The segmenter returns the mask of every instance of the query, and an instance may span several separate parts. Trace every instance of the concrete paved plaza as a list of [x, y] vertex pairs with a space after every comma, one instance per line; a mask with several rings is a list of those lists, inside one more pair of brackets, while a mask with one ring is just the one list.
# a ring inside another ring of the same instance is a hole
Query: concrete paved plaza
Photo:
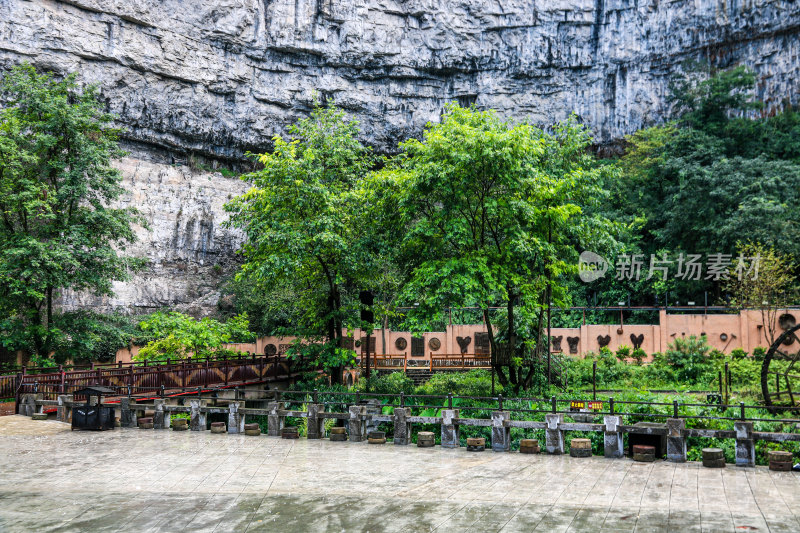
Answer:
[[800, 531], [800, 474], [771, 472], [764, 467], [745, 469], [729, 466], [723, 470], [704, 469], [697, 464], [635, 463], [627, 459], [609, 460], [599, 457], [583, 459], [551, 456], [418, 448], [414, 446], [375, 445], [217, 434], [129, 429], [102, 433], [69, 431], [67, 425], [12, 416], [0, 418], [0, 531], [216, 531], [281, 531], [459, 532], [522, 531]]

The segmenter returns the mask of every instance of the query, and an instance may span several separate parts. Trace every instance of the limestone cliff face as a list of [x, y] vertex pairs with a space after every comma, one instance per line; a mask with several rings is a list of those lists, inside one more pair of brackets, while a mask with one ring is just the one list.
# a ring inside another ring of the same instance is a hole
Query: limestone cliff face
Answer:
[[419, 133], [426, 122], [437, 119], [447, 100], [494, 108], [509, 116], [550, 122], [575, 112], [595, 130], [597, 139], [604, 142], [665, 118], [669, 77], [687, 60], [705, 60], [719, 66], [745, 62], [759, 74], [758, 94], [773, 110], [786, 98], [797, 104], [800, 85], [800, 3], [789, 0], [283, 0], [0, 0], [0, 67], [24, 60], [58, 71], [80, 71], [85, 81], [100, 83], [111, 111], [119, 115], [131, 139], [173, 149], [237, 158], [247, 149], [263, 148], [270, 138], [308, 110], [314, 90], [333, 99], [361, 119], [366, 139], [382, 151], [393, 151], [399, 139]]
[[[758, 97], [768, 103], [765, 113], [800, 100], [800, 3], [795, 0], [58, 0], [0, 0], [0, 70], [22, 61], [57, 72], [79, 72], [84, 82], [99, 84], [110, 111], [118, 115], [128, 140], [153, 152], [169, 151], [182, 160], [190, 153], [239, 161], [246, 150], [264, 150], [270, 138], [310, 110], [314, 92], [332, 99], [360, 119], [365, 140], [383, 152], [395, 151], [398, 140], [420, 133], [426, 122], [438, 119], [446, 101], [496, 109], [510, 118], [549, 122], [577, 113], [601, 141], [609, 141], [666, 118], [669, 78], [688, 60], [706, 61], [720, 67], [743, 63], [757, 71]], [[152, 233], [144, 233], [134, 252], [150, 259], [150, 269], [129, 283], [118, 284], [115, 299], [103, 300], [75, 294], [64, 294], [65, 307], [148, 309], [170, 304], [203, 313], [213, 310], [220, 276], [231, 269], [237, 236], [221, 228], [222, 203], [245, 188], [239, 181], [130, 158], [121, 163], [131, 195], [127, 200], [150, 216]]]
[[101, 298], [85, 293], [68, 292], [62, 295], [59, 303], [66, 309], [90, 308], [99, 311], [119, 311], [131, 313], [145, 313], [169, 306], [194, 315], [207, 315], [215, 312], [220, 295], [220, 284], [235, 270], [237, 263], [236, 251], [242, 242], [242, 233], [222, 226], [227, 217], [222, 206], [230, 199], [245, 192], [247, 184], [239, 179], [224, 178], [221, 174], [193, 171], [184, 165], [180, 167], [128, 158], [117, 163], [124, 177], [123, 185], [130, 192], [118, 201], [118, 207], [134, 206], [141, 211], [148, 223], [148, 228], [136, 227], [138, 241], [123, 253], [149, 259], [146, 268], [126, 282], [115, 282], [113, 298]]

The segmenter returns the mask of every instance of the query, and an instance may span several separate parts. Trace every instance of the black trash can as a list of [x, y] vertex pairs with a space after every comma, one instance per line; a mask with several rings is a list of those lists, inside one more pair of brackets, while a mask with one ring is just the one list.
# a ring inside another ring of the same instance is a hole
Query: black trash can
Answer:
[[[113, 430], [115, 426], [114, 408], [109, 406], [101, 406], [101, 400], [103, 395], [115, 394], [114, 390], [106, 387], [96, 386], [91, 386], [73, 392], [73, 396], [86, 395], [86, 401], [85, 405], [73, 408], [72, 419], [72, 430], [78, 429], [83, 430]], [[91, 396], [96, 396], [97, 400], [96, 404], [92, 405], [91, 400]]]

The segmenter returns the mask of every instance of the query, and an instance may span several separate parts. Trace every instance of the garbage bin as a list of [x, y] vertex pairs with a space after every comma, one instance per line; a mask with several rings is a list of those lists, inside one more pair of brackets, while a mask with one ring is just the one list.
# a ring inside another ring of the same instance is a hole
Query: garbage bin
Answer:
[[[72, 430], [78, 429], [83, 430], [113, 430], [115, 426], [114, 408], [109, 406], [101, 406], [101, 400], [103, 395], [115, 394], [114, 390], [110, 388], [98, 386], [91, 386], [73, 392], [74, 396], [86, 395], [86, 401], [85, 405], [73, 408], [72, 421]], [[97, 398], [96, 403], [92, 403], [91, 399], [94, 395]]]

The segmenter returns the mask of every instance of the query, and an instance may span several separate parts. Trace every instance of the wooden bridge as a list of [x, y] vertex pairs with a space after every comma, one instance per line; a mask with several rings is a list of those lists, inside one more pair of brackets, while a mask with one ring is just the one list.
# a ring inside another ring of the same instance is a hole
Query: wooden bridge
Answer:
[[16, 374], [0, 376], [0, 398], [16, 398], [17, 404], [23, 394], [38, 393], [46, 400], [55, 400], [59, 394], [70, 394], [74, 391], [92, 385], [98, 385], [113, 388], [121, 395], [142, 396], [164, 395], [176, 390], [184, 391], [191, 388], [217, 388], [234, 387], [264, 383], [290, 378], [293, 372], [291, 362], [282, 356], [243, 356], [238, 358], [218, 359], [190, 359], [178, 361], [95, 364], [88, 368], [68, 370], [61, 367], [52, 372], [47, 369], [34, 369], [35, 373], [25, 370]]

